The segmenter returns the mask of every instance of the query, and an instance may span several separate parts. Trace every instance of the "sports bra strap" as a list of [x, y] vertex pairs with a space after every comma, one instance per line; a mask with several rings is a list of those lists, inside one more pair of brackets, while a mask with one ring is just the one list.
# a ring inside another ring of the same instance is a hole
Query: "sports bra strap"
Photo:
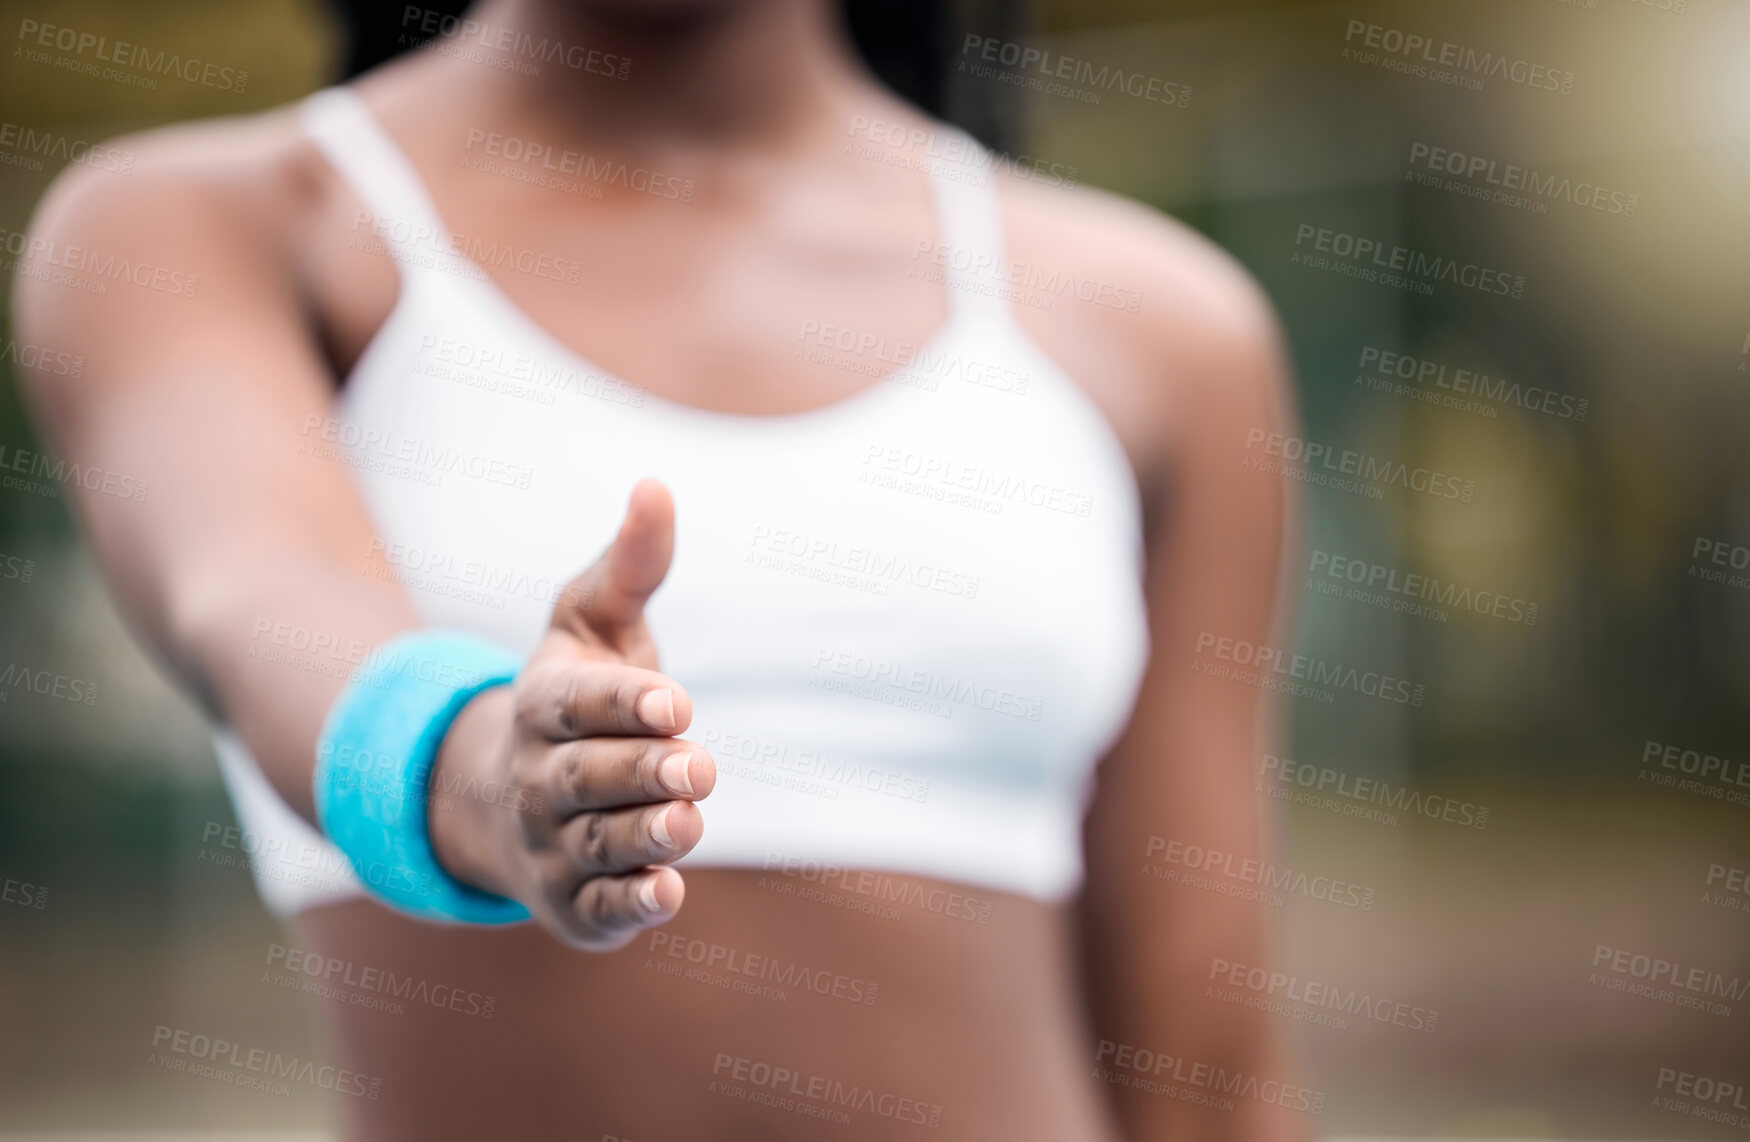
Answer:
[[[305, 132], [370, 211], [354, 221], [355, 237], [380, 239], [406, 274], [420, 274], [436, 270], [473, 278], [485, 275], [459, 252], [423, 181], [407, 157], [350, 88], [336, 85], [306, 97], [302, 109]], [[952, 307], [959, 313], [1009, 319], [1009, 277], [993, 156], [968, 135], [957, 152], [966, 158], [932, 164], [930, 171], [941, 234], [939, 248], [931, 252], [931, 264], [942, 267]]]
[[350, 88], [333, 86], [308, 96], [301, 107], [305, 133], [369, 210], [354, 220], [351, 234], [360, 244], [381, 241], [405, 275], [436, 269], [473, 276], [465, 259], [457, 253], [447, 228], [415, 168]]
[[934, 252], [946, 272], [950, 302], [959, 312], [1007, 319], [1010, 315], [1010, 268], [1005, 252], [1001, 207], [997, 187], [998, 172], [994, 156], [967, 134], [955, 152], [966, 157], [954, 161], [942, 160], [930, 165], [943, 249]]

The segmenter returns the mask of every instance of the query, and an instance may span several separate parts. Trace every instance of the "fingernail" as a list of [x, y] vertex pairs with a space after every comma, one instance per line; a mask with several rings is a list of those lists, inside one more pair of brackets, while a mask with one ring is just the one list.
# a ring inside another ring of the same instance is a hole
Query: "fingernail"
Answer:
[[668, 818], [674, 806], [670, 805], [665, 807], [653, 816], [650, 823], [650, 831], [652, 836], [658, 844], [666, 848], [672, 844], [673, 840], [668, 824]]
[[676, 725], [672, 689], [659, 689], [648, 692], [639, 699], [637, 706], [637, 714], [646, 724], [657, 730], [672, 730]]
[[690, 777], [690, 753], [685, 751], [669, 754], [659, 763], [659, 779], [666, 788], [681, 795], [690, 795], [694, 792]]
[[662, 909], [657, 896], [655, 876], [649, 876], [642, 882], [637, 891], [639, 899], [646, 911], [656, 913]]

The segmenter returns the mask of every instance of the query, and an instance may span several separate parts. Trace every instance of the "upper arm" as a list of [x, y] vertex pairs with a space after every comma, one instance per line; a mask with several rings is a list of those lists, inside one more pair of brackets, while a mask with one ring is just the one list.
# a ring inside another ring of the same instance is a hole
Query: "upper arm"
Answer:
[[312, 444], [330, 416], [334, 385], [292, 250], [302, 206], [269, 160], [247, 152], [258, 136], [230, 137], [217, 128], [194, 128], [160, 148], [151, 138], [132, 147], [143, 157], [127, 178], [79, 168], [52, 187], [31, 227], [32, 257], [14, 296], [20, 338], [85, 358], [78, 377], [39, 372], [26, 378], [27, 393], [69, 476], [69, 490], [102, 570], [128, 617], [217, 717], [236, 731], [288, 805], [314, 821], [311, 779], [320, 727], [345, 678], [331, 663], [282, 658], [281, 644], [345, 650], [347, 663], [418, 620], [409, 600], [387, 573], [367, 511], [346, 467]]
[[1251, 776], [1267, 741], [1270, 691], [1196, 670], [1201, 643], [1213, 639], [1273, 646], [1281, 619], [1282, 563], [1294, 527], [1288, 484], [1255, 462], [1271, 434], [1290, 432], [1294, 415], [1282, 337], [1269, 301], [1247, 272], [1211, 241], [1140, 204], [1105, 193], [1053, 188], [1014, 178], [1001, 184], [1013, 255], [1059, 277], [1119, 287], [1137, 306], [1071, 304], [1015, 309], [1023, 326], [1103, 409], [1137, 473], [1145, 512], [1147, 622], [1151, 654], [1126, 730], [1100, 766], [1083, 843], [1089, 871], [1083, 899], [1117, 929], [1156, 924], [1185, 898], [1161, 882], [1137, 879], [1151, 839], [1189, 841], [1239, 854], [1259, 851], [1264, 839]]
[[[1084, 841], [1089, 867], [1087, 898], [1113, 932], [1173, 931], [1173, 940], [1147, 954], [1175, 958], [1177, 970], [1207, 976], [1212, 944], [1234, 957], [1258, 952], [1264, 936], [1259, 908], [1216, 893], [1186, 889], [1139, 875], [1140, 867], [1174, 841], [1247, 859], [1262, 859], [1268, 843], [1265, 816], [1253, 791], [1258, 760], [1269, 747], [1273, 714], [1272, 691], [1199, 668], [1219, 661], [1211, 651], [1221, 640], [1275, 647], [1285, 635], [1283, 624], [1284, 557], [1294, 539], [1293, 499], [1283, 478], [1258, 466], [1259, 440], [1291, 431], [1294, 414], [1280, 332], [1262, 291], [1224, 255], [1200, 242], [1191, 245], [1171, 319], [1150, 324], [1154, 369], [1167, 395], [1160, 403], [1165, 461], [1143, 487], [1148, 512], [1146, 581], [1151, 655], [1127, 731], [1102, 764]], [[1174, 285], [1167, 280], [1158, 292], [1171, 299]]]
[[287, 246], [284, 202], [276, 199], [272, 180], [225, 156], [224, 140], [201, 135], [219, 128], [197, 128], [168, 143], [150, 138], [136, 146], [144, 160], [126, 177], [74, 166], [46, 194], [31, 225], [29, 266], [18, 275], [13, 302], [19, 338], [84, 358], [78, 377], [26, 373], [24, 383], [41, 425], [66, 464], [114, 478], [84, 478], [68, 488], [105, 572], [132, 617], [162, 646], [201, 622], [199, 611], [230, 588], [237, 560], [273, 550], [310, 558], [363, 559], [372, 530], [344, 469], [299, 455], [300, 434], [327, 412], [334, 383], [305, 314]]
[[[1224, 255], [1199, 241], [1183, 243], [1178, 275], [1163, 275], [1155, 296], [1165, 299], [1139, 351], [1159, 386], [1163, 462], [1144, 476], [1147, 529], [1146, 595], [1151, 653], [1127, 729], [1102, 763], [1084, 831], [1087, 873], [1078, 911], [1086, 993], [1104, 1065], [1115, 1065], [1122, 1047], [1182, 1062], [1187, 1073], [1249, 1074], [1284, 1083], [1294, 1078], [1279, 1020], [1255, 1008], [1226, 1003], [1209, 990], [1219, 961], [1268, 969], [1272, 962], [1271, 908], [1252, 889], [1270, 856], [1267, 803], [1253, 792], [1258, 759], [1271, 745], [1272, 691], [1201, 668], [1221, 661], [1209, 651], [1223, 642], [1280, 645], [1284, 554], [1293, 540], [1293, 502], [1284, 479], [1253, 461], [1271, 433], [1292, 433], [1293, 414], [1280, 335], [1262, 292]], [[1234, 1115], [1120, 1086], [1110, 1094], [1130, 1137], [1232, 1133], [1285, 1141], [1305, 1137], [1296, 1116], [1278, 1106], [1243, 1101]], [[1194, 869], [1189, 853], [1210, 854]]]

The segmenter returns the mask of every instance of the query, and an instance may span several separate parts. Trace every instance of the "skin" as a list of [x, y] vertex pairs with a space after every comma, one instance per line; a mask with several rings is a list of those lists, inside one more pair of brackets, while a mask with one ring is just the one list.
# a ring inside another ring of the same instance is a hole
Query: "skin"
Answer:
[[[1070, 906], [890, 874], [890, 885], [960, 893], [988, 905], [983, 923], [908, 905], [877, 917], [789, 893], [760, 870], [668, 868], [707, 828], [714, 762], [684, 737], [692, 711], [683, 685], [663, 675], [641, 608], [661, 583], [684, 512], [656, 482], [638, 485], [615, 543], [565, 591], [546, 638], [518, 681], [470, 702], [443, 743], [437, 779], [491, 778], [543, 798], [538, 812], [436, 796], [428, 821], [440, 860], [458, 878], [527, 902], [539, 923], [499, 929], [432, 928], [360, 900], [311, 910], [290, 925], [297, 946], [495, 998], [491, 1020], [412, 1003], [404, 1015], [322, 1003], [340, 1063], [383, 1080], [379, 1099], [338, 1099], [348, 1138], [817, 1138], [816, 1120], [711, 1089], [764, 1062], [940, 1107], [938, 1130], [860, 1111], [833, 1136], [1029, 1140], [1305, 1137], [1310, 1118], [1254, 1098], [1220, 1110], [1094, 1078], [1101, 1040], [1295, 1085], [1279, 1019], [1207, 997], [1213, 959], [1269, 966], [1272, 920], [1260, 905], [1140, 874], [1149, 838], [1171, 838], [1267, 860], [1270, 829], [1252, 786], [1272, 729], [1266, 691], [1191, 670], [1200, 632], [1279, 645], [1281, 571], [1294, 529], [1282, 480], [1246, 465], [1248, 433], [1293, 431], [1280, 337], [1259, 289], [1213, 245], [1149, 210], [1101, 195], [1003, 175], [999, 191], [1010, 257], [1142, 292], [1140, 314], [1062, 298], [1050, 308], [1015, 307], [1021, 324], [1109, 417], [1145, 501], [1150, 661], [1130, 723], [1103, 763], [1084, 832], [1087, 883]], [[200, 275], [195, 299], [124, 285], [99, 295], [21, 275], [14, 293], [19, 338], [85, 356], [82, 376], [26, 378], [41, 426], [65, 458], [151, 481], [144, 501], [79, 491], [73, 502], [112, 587], [136, 630], [209, 710], [235, 727], [289, 805], [309, 819], [315, 739], [343, 681], [252, 656], [257, 622], [290, 622], [366, 648], [420, 623], [373, 547], [373, 529], [345, 467], [298, 454], [305, 417], [320, 415], [398, 296], [393, 263], [348, 245], [360, 204], [284, 112], [159, 131], [120, 143], [140, 156], [126, 179], [79, 167], [60, 177], [38, 210], [33, 236]], [[497, 284], [538, 323], [609, 370], [670, 400], [747, 414], [786, 414], [844, 399], [870, 380], [792, 354], [801, 322], [840, 323], [918, 345], [948, 316], [943, 288], [907, 274], [917, 239], [936, 235], [926, 176], [845, 153], [855, 116], [932, 128], [861, 75], [815, 0], [649, 5], [490, 0], [474, 18], [623, 54], [637, 63], [625, 81], [552, 66], [531, 78], [429, 52], [395, 62], [356, 84], [367, 105], [416, 165], [452, 231], [583, 261], [590, 270], [575, 287], [510, 273]], [[676, 173], [699, 188], [686, 208], [613, 188], [595, 201], [466, 169], [470, 127]], [[693, 940], [814, 966], [880, 989], [876, 1004], [800, 991], [781, 1002], [665, 974]]]

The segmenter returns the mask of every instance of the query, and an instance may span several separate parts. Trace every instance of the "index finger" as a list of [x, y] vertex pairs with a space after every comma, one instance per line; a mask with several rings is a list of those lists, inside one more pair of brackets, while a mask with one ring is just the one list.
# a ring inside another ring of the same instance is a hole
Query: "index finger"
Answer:
[[679, 684], [659, 672], [609, 661], [583, 659], [548, 663], [531, 670], [517, 681], [516, 694], [517, 719], [551, 742], [600, 736], [669, 736], [686, 731], [692, 715], [690, 698]]

